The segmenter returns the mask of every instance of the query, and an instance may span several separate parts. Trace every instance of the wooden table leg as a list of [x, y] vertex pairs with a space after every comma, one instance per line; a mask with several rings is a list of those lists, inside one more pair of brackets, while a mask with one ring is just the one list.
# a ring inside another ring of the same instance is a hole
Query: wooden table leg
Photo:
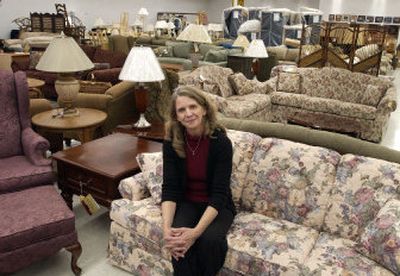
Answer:
[[79, 134], [79, 138], [82, 144], [93, 140], [94, 134], [95, 131], [97, 127], [87, 127], [82, 129]]
[[59, 185], [58, 185], [61, 190], [61, 195], [69, 208], [72, 210], [73, 208], [73, 193], [69, 189], [64, 187], [59, 183]]

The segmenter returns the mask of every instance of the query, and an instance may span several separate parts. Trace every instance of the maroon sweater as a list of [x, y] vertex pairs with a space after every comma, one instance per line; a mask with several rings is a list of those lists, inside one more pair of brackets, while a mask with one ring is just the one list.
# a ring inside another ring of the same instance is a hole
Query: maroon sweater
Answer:
[[185, 192], [185, 199], [192, 202], [208, 202], [207, 177], [207, 162], [209, 150], [209, 137], [201, 137], [199, 142], [199, 137], [193, 137], [187, 134], [187, 141], [185, 147], [186, 156], [187, 176], [187, 184]]

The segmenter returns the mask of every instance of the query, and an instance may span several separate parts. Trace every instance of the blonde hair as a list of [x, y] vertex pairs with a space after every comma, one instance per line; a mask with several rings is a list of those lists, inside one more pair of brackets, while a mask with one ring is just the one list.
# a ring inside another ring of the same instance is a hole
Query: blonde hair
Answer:
[[185, 146], [185, 137], [184, 139], [185, 127], [177, 120], [176, 107], [176, 101], [178, 97], [184, 96], [190, 98], [194, 100], [206, 111], [206, 115], [204, 117], [204, 135], [212, 138], [213, 132], [217, 129], [226, 132], [225, 128], [217, 121], [217, 115], [216, 107], [208, 99], [204, 94], [205, 93], [197, 88], [190, 86], [179, 86], [172, 95], [169, 110], [167, 121], [165, 125], [165, 140], [172, 141], [172, 145], [175, 151], [179, 157], [184, 158], [186, 157], [184, 146]]

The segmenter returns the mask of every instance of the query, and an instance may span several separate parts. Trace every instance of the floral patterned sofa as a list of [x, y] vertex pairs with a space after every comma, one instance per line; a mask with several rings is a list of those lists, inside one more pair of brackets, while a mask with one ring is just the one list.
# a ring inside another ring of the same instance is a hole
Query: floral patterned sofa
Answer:
[[256, 80], [248, 80], [242, 73], [234, 74], [232, 69], [213, 65], [202, 66], [179, 79], [179, 85], [191, 85], [203, 90], [210, 99], [215, 102], [218, 109], [224, 116], [233, 118], [250, 119], [264, 121], [270, 121], [272, 118], [270, 97], [267, 95], [268, 87], [266, 82], [260, 82]]
[[[229, 130], [228, 135], [232, 141], [234, 150], [231, 188], [238, 213], [227, 237], [229, 246], [224, 266], [219, 275], [367, 275], [371, 276], [400, 275], [400, 152], [392, 151], [389, 156], [398, 163], [347, 153], [341, 153], [325, 147], [313, 146], [284, 139], [269, 137], [264, 138], [249, 132]], [[109, 244], [109, 259], [112, 264], [138, 275], [172, 275], [170, 256], [162, 247], [162, 222], [160, 205], [162, 178], [162, 162], [161, 153], [145, 153], [136, 157], [143, 172], [121, 181], [119, 188], [123, 198], [112, 202], [110, 214], [112, 220]], [[360, 148], [378, 148], [377, 152], [389, 150], [380, 146], [339, 134], [325, 134], [321, 131], [305, 129], [305, 137], [335, 135], [333, 148], [346, 147], [348, 139]], [[302, 126], [288, 126], [300, 134]], [[277, 123], [276, 130], [281, 131], [285, 126]], [[240, 126], [247, 124], [241, 120]]]
[[273, 69], [272, 75], [278, 75], [268, 80], [270, 92], [273, 121], [285, 123], [290, 122], [323, 129], [353, 134], [357, 137], [379, 143], [386, 128], [390, 113], [396, 109], [396, 89], [390, 80], [360, 73], [355, 73], [344, 69], [329, 67], [321, 68], [299, 68], [289, 71]]

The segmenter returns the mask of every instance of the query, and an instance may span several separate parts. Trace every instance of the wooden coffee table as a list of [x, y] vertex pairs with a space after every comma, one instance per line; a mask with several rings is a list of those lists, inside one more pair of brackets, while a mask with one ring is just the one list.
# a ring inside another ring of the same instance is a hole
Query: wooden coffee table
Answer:
[[[63, 135], [64, 132], [71, 131], [75, 131], [78, 133], [79, 139], [81, 143], [85, 143], [93, 140], [94, 133], [96, 129], [104, 122], [108, 115], [104, 112], [99, 110], [88, 108], [78, 108], [79, 112], [79, 116], [65, 117], [61, 117], [55, 116], [56, 110], [50, 110], [43, 112], [39, 113], [32, 117], [32, 122], [36, 127], [36, 129], [39, 133], [47, 138], [47, 133], [54, 133], [58, 134]], [[55, 146], [55, 151], [62, 150], [62, 145]]]
[[90, 142], [85, 144], [55, 153], [53, 157], [57, 164], [58, 176], [58, 185], [62, 192], [61, 194], [70, 208], [72, 208], [72, 198], [73, 194], [81, 195], [81, 188], [84, 195], [90, 193], [96, 200], [100, 204], [110, 208], [111, 201], [121, 197], [118, 191], [119, 182], [124, 178], [134, 175], [140, 171], [138, 164], [136, 160], [136, 154], [144, 152], [160, 152], [163, 144], [135, 137], [131, 135], [122, 133], [116, 133]]

